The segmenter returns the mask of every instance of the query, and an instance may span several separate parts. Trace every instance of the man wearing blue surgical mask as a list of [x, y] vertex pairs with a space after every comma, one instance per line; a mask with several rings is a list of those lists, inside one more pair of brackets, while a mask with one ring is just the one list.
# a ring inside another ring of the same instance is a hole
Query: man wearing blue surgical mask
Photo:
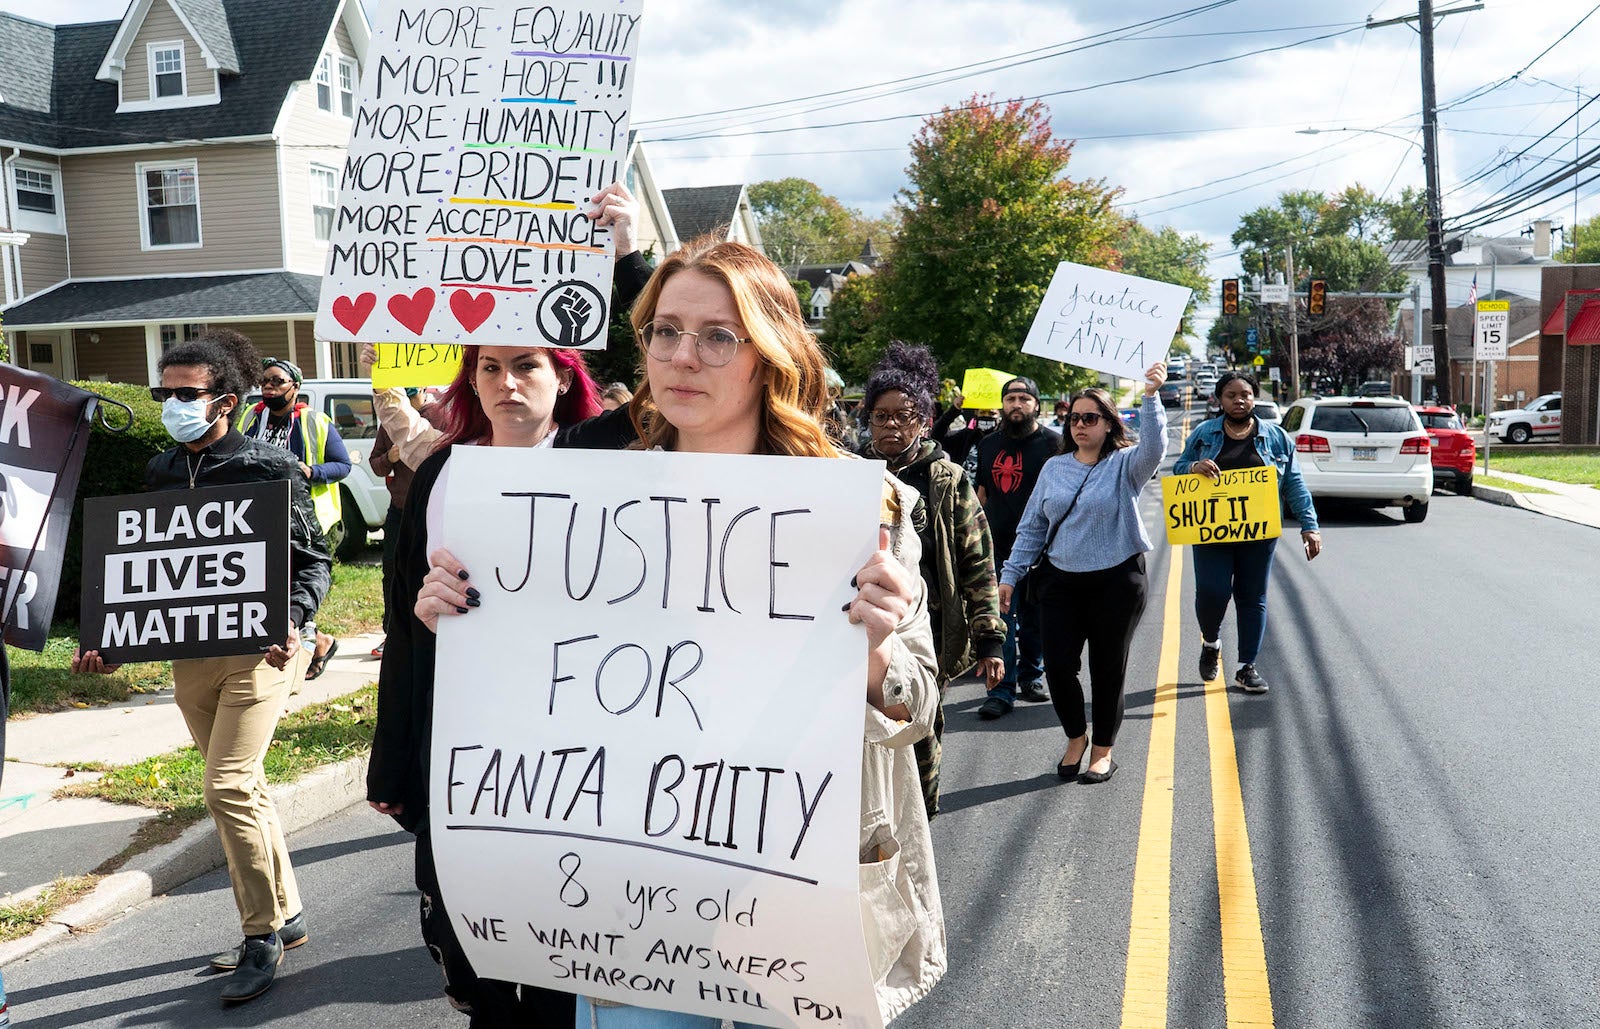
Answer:
[[[310, 654], [301, 641], [329, 587], [331, 562], [313, 511], [305, 478], [288, 452], [242, 437], [231, 425], [240, 400], [255, 386], [262, 365], [250, 340], [235, 331], [212, 329], [163, 353], [159, 363], [162, 384], [150, 391], [162, 407], [162, 422], [178, 444], [151, 459], [146, 471], [146, 488], [154, 490], [285, 480], [291, 484], [289, 638], [260, 655], [173, 660], [174, 699], [205, 761], [204, 796], [224, 850], [243, 930], [244, 941], [211, 959], [211, 967], [232, 973], [220, 992], [224, 1003], [239, 1003], [261, 995], [272, 985], [284, 952], [309, 941], [306, 923], [280, 820], [265, 787], [263, 760], [290, 691], [303, 674]], [[112, 673], [98, 651], [75, 652], [71, 668], [76, 673]]]

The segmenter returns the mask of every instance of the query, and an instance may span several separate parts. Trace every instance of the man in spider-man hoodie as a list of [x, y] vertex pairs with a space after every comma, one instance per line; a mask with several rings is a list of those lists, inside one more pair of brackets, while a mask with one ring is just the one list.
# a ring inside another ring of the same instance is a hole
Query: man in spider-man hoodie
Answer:
[[[1039, 391], [1032, 378], [1016, 377], [1003, 386], [1001, 430], [985, 436], [978, 444], [977, 491], [992, 533], [997, 574], [1011, 551], [1019, 521], [1045, 462], [1059, 451], [1061, 434], [1039, 425]], [[1008, 633], [1004, 648], [1005, 674], [978, 710], [983, 719], [999, 718], [1011, 712], [1019, 692], [1022, 699], [1041, 703], [1050, 699], [1045, 687], [1038, 610], [1020, 600], [1023, 591], [1016, 592], [1007, 619]]]

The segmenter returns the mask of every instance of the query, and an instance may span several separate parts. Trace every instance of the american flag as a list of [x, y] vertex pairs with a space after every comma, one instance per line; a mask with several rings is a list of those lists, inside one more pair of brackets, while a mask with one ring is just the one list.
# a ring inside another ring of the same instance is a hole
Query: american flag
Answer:
[[[1477, 275], [1475, 271], [1472, 281], [1468, 301], [1468, 307], [1472, 328], [1472, 339], [1475, 352], [1477, 342], [1476, 305], [1478, 298], [1478, 288]], [[1476, 363], [1476, 356], [1473, 361]]]

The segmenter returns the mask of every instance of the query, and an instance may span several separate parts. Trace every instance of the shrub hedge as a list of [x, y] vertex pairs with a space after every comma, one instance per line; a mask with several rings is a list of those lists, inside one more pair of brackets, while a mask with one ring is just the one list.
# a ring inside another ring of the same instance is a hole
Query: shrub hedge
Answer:
[[[100, 382], [75, 382], [77, 386], [128, 406], [134, 412], [133, 424], [125, 433], [113, 433], [96, 420], [89, 440], [67, 541], [54, 620], [77, 622], [80, 600], [82, 561], [83, 499], [143, 492], [145, 468], [149, 460], [173, 444], [161, 421], [161, 406], [151, 398], [148, 386]], [[105, 417], [118, 426], [126, 416], [119, 410], [109, 407]]]

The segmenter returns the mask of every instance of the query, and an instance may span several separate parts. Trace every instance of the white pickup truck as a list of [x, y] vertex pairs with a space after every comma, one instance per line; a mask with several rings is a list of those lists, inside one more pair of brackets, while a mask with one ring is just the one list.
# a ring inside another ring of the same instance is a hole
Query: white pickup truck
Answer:
[[1498, 440], [1521, 444], [1530, 442], [1534, 437], [1559, 440], [1561, 433], [1561, 406], [1562, 394], [1558, 392], [1538, 397], [1521, 409], [1491, 413], [1486, 424], [1486, 432]]

